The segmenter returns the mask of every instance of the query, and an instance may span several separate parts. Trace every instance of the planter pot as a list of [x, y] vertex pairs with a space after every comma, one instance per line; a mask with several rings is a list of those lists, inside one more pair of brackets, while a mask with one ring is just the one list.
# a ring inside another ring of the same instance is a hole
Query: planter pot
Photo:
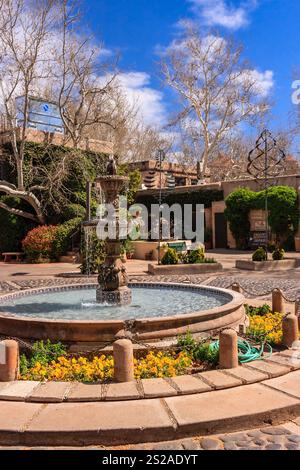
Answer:
[[268, 261], [256, 262], [249, 260], [240, 260], [236, 261], [236, 268], [238, 269], [252, 271], [269, 271], [294, 269], [300, 267], [300, 259], [286, 259], [279, 261]]
[[219, 263], [204, 263], [200, 264], [189, 264], [167, 265], [158, 265], [148, 264], [148, 272], [153, 275], [182, 275], [208, 273], [219, 272], [223, 270], [223, 266]]

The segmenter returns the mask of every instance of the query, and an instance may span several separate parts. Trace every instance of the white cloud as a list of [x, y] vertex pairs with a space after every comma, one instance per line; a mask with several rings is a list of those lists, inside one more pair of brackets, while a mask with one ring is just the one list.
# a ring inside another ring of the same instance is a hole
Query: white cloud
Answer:
[[159, 127], [165, 124], [167, 120], [167, 114], [163, 98], [164, 98], [163, 93], [151, 87], [151, 77], [147, 73], [141, 72], [130, 72], [126, 73], [122, 73], [117, 77], [126, 94], [127, 98], [131, 104], [133, 104], [137, 106], [139, 110], [139, 116], [146, 125], [151, 125], [157, 127]]
[[257, 5], [257, 0], [246, 0], [240, 2], [239, 6], [235, 6], [232, 1], [224, 0], [187, 0], [192, 4], [194, 12], [209, 26], [219, 26], [233, 30], [237, 30], [245, 26], [249, 23], [249, 14]]
[[266, 72], [261, 72], [255, 69], [251, 70], [245, 70], [243, 75], [240, 79], [245, 79], [249, 78], [250, 80], [255, 82], [255, 92], [259, 97], [265, 98], [269, 96], [274, 86], [274, 72], [269, 70], [265, 71]]

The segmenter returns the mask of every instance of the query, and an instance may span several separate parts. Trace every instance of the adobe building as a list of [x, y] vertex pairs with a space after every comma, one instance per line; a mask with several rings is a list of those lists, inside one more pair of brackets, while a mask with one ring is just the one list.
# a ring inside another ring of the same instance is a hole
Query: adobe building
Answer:
[[[230, 230], [224, 213], [226, 208], [225, 200], [228, 195], [239, 188], [248, 188], [254, 191], [261, 191], [261, 188], [255, 179], [244, 179], [199, 185], [194, 185], [180, 186], [168, 189], [163, 188], [163, 200], [171, 196], [172, 204], [176, 202], [176, 199], [181, 200], [185, 197], [192, 197], [194, 202], [203, 203], [203, 199], [206, 193], [210, 193], [212, 198], [206, 206], [205, 211], [205, 227], [212, 230], [212, 242], [213, 248], [218, 249], [236, 249], [236, 242]], [[263, 232], [265, 229], [265, 216], [264, 211], [251, 211], [250, 217], [251, 231]], [[284, 176], [277, 178], [274, 184], [282, 186], [288, 186], [296, 189], [300, 197], [300, 173], [297, 174]], [[140, 190], [137, 194], [137, 203], [145, 203], [145, 201], [152, 201], [157, 203], [160, 190], [157, 188], [153, 189], [146, 189]], [[300, 222], [296, 236], [296, 248], [300, 253]]]
[[197, 175], [197, 171], [195, 167], [189, 167], [180, 164], [162, 161], [162, 165], [161, 172], [159, 163], [155, 160], [130, 163], [128, 165], [130, 171], [138, 169], [140, 171], [142, 178], [142, 185], [149, 190], [159, 188], [161, 183], [162, 188], [167, 188], [197, 185], [198, 181]]

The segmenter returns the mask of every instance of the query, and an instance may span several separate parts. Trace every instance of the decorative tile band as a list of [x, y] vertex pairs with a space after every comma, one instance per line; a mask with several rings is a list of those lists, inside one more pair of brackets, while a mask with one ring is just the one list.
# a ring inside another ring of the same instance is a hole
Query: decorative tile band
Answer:
[[[199, 285], [187, 284], [165, 283], [151, 282], [133, 282], [129, 283], [129, 287], [134, 288], [162, 289], [167, 290], [178, 290], [203, 293], [220, 297], [227, 298], [229, 302], [233, 300], [234, 296], [229, 292], [223, 289], [208, 287]], [[71, 284], [73, 285], [57, 286], [52, 286], [25, 290], [7, 294], [0, 296], [0, 302], [4, 304], [13, 300], [34, 295], [44, 294], [58, 292], [62, 292], [74, 290], [95, 290], [98, 284]]]

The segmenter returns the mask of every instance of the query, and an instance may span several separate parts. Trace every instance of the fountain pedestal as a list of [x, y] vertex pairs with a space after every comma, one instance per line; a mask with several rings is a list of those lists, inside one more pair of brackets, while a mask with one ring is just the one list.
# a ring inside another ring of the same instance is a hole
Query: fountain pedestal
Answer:
[[115, 214], [113, 222], [115, 229], [115, 237], [106, 239], [106, 258], [104, 263], [101, 267], [99, 271], [97, 293], [97, 301], [100, 303], [106, 303], [114, 305], [126, 305], [132, 303], [132, 295], [131, 291], [128, 287], [128, 278], [125, 265], [121, 259], [120, 225], [119, 214], [119, 193], [125, 182], [128, 182], [128, 178], [114, 175], [107, 176], [96, 178], [96, 183], [101, 189], [104, 195], [106, 204], [111, 204], [115, 210]]

